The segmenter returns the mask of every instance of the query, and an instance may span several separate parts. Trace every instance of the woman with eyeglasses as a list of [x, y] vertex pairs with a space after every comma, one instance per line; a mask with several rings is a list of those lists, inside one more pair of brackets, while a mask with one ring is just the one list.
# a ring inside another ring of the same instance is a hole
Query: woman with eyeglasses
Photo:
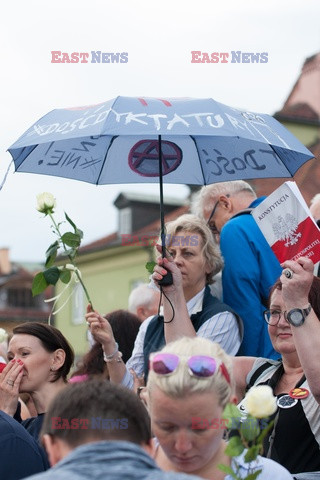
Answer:
[[186, 214], [171, 222], [166, 225], [166, 236], [167, 258], [160, 257], [161, 247], [158, 246], [159, 256], [152, 277], [154, 282], [157, 286], [167, 272], [171, 272], [173, 277], [173, 284], [161, 287], [163, 294], [163, 315], [157, 315], [144, 321], [139, 330], [132, 356], [127, 363], [127, 369], [122, 361], [109, 324], [96, 312], [88, 312], [86, 318], [92, 334], [96, 341], [102, 344], [108, 363], [111, 381], [133, 388], [133, 378], [128, 369], [133, 369], [136, 375], [148, 375], [148, 359], [151, 352], [159, 350], [168, 342], [173, 341], [182, 336], [194, 337], [198, 335], [217, 342], [225, 349], [228, 354], [235, 355], [238, 351], [242, 337], [242, 322], [238, 315], [227, 305], [211, 295], [209, 285], [212, 281], [213, 276], [221, 270], [223, 263], [219, 249], [215, 244], [210, 230], [206, 223], [194, 215]]
[[[232, 365], [231, 358], [223, 351], [219, 345], [202, 338], [189, 338], [185, 337], [166, 345], [161, 351], [150, 355], [150, 369], [147, 387], [147, 400], [153, 434], [155, 435], [155, 450], [154, 457], [160, 468], [197, 475], [203, 479], [231, 480], [231, 476], [225, 474], [218, 468], [219, 464], [232, 466], [230, 457], [225, 454], [226, 443], [223, 439], [225, 424], [222, 414], [227, 403], [234, 400]], [[288, 472], [275, 462], [258, 457], [256, 464], [251, 465], [254, 471], [262, 468], [262, 472], [258, 478], [264, 480], [271, 478], [285, 480], [292, 478]], [[240, 472], [243, 477], [248, 473], [248, 465], [238, 456], [236, 460], [240, 466]], [[215, 428], [199, 428], [199, 424], [204, 425], [205, 421]]]
[[[272, 434], [266, 437], [264, 454], [282, 464], [292, 473], [320, 471], [320, 313], [320, 279], [313, 276], [313, 262], [305, 257], [301, 257], [296, 261], [286, 261], [281, 265], [284, 269], [281, 276], [272, 288], [269, 297], [269, 308], [264, 314], [273, 346], [281, 355], [282, 359], [278, 361], [249, 357], [239, 357], [234, 359], [234, 372], [239, 394], [238, 399], [242, 398], [246, 388], [256, 385], [270, 385], [277, 399], [278, 409], [274, 416], [275, 423]], [[240, 410], [245, 409], [240, 402]]]

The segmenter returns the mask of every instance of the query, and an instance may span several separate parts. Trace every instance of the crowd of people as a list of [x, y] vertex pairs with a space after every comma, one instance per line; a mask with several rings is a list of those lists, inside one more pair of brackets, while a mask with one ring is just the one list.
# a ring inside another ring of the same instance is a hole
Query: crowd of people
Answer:
[[[167, 238], [183, 238], [182, 242], [169, 242], [164, 258], [160, 245], [156, 247], [157, 262], [149, 284], [141, 285], [130, 294], [128, 310], [119, 310], [103, 315], [89, 307], [85, 316], [92, 342], [90, 350], [73, 369], [74, 357], [72, 348], [62, 333], [53, 326], [32, 322], [15, 327], [6, 352], [2, 353], [4, 365], [0, 378], [0, 438], [2, 443], [0, 469], [0, 478], [11, 480], [30, 478], [36, 480], [96, 478], [129, 479], [200, 479], [231, 480], [230, 468], [236, 470], [238, 478], [279, 479], [320, 479], [320, 384], [318, 380], [320, 348], [320, 280], [310, 259], [303, 257], [280, 264], [249, 213], [264, 199], [257, 197], [249, 184], [243, 181], [233, 181], [203, 187], [193, 205], [193, 213], [184, 215], [166, 225]], [[227, 432], [223, 419], [224, 408], [230, 403], [237, 404], [239, 413], [245, 419], [247, 412], [244, 398], [247, 391], [256, 385], [269, 385], [276, 399], [276, 411], [265, 420], [273, 423], [270, 432], [264, 438], [263, 450], [254, 461], [248, 462], [244, 452], [231, 458], [225, 451], [233, 432]], [[216, 428], [195, 428], [193, 419], [200, 417], [214, 423]], [[217, 298], [210, 287], [216, 281], [221, 283], [223, 298]], [[167, 272], [172, 272], [173, 284], [159, 287], [159, 283]], [[22, 408], [30, 413], [21, 415]]]

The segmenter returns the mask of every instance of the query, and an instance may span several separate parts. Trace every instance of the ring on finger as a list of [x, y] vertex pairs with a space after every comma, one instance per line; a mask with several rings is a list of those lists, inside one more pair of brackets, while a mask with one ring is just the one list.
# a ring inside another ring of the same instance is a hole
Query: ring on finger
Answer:
[[14, 386], [14, 381], [9, 379], [5, 382], [9, 385], [12, 386]]
[[287, 268], [283, 270], [283, 274], [289, 279], [291, 279], [292, 278], [294, 273], [290, 268]]

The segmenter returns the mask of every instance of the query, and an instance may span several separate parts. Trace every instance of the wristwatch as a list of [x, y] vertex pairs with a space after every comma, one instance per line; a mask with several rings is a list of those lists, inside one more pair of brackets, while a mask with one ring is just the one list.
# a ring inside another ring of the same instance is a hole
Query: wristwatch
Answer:
[[295, 327], [299, 327], [300, 326], [304, 323], [306, 318], [310, 312], [312, 308], [310, 304], [307, 308], [303, 309], [298, 308], [294, 309], [291, 310], [287, 312], [287, 319], [289, 323]]

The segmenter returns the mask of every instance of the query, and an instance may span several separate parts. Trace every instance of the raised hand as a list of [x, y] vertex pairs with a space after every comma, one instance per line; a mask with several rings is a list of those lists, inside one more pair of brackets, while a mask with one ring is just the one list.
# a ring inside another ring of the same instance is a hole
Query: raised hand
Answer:
[[22, 378], [24, 370], [23, 362], [19, 359], [18, 361], [14, 359], [9, 362], [0, 375], [0, 409], [10, 415], [13, 416], [16, 411], [18, 402], [19, 390], [20, 385]]
[[108, 354], [113, 353], [115, 345], [115, 341], [111, 325], [106, 318], [102, 317], [98, 312], [92, 310], [89, 304], [87, 308], [87, 313], [85, 316], [88, 326], [95, 341], [101, 344], [104, 348], [105, 353]]
[[[308, 258], [304, 257], [300, 257], [297, 261], [286, 261], [281, 265], [284, 269], [282, 275], [281, 275], [282, 291], [283, 298], [287, 308], [299, 308], [306, 307], [308, 303], [308, 295], [313, 279], [313, 270], [314, 266], [312, 261]], [[289, 272], [285, 271], [289, 268]]]
[[[157, 264], [154, 268], [154, 272], [152, 276], [153, 281], [157, 284], [158, 281], [162, 279], [164, 275], [166, 275], [167, 271], [171, 272], [173, 276], [173, 284], [167, 287], [163, 287], [165, 292], [169, 292], [174, 291], [178, 289], [182, 289], [182, 276], [180, 271], [169, 252], [167, 252], [165, 258], [159, 257], [157, 259]], [[163, 252], [162, 251], [162, 246], [157, 244], [156, 247], [159, 253]]]

